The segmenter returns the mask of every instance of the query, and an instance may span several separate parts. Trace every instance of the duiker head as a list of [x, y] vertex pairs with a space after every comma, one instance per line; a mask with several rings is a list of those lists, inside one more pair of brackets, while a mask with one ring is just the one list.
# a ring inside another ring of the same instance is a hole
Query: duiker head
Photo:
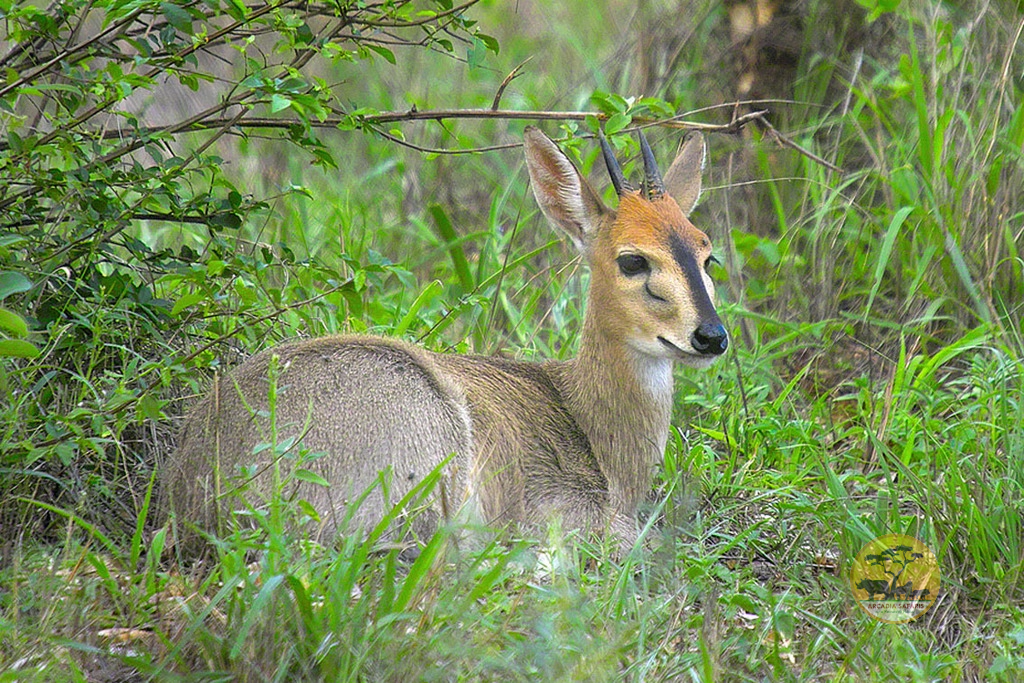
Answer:
[[714, 305], [714, 286], [705, 269], [713, 258], [710, 239], [687, 219], [700, 196], [705, 147], [702, 135], [691, 135], [662, 179], [646, 139], [640, 134], [646, 176], [639, 190], [630, 187], [603, 135], [601, 141], [604, 159], [619, 199], [617, 211], [607, 207], [567, 157], [538, 129], [531, 127], [525, 131], [526, 158], [533, 190], [541, 209], [552, 223], [568, 234], [585, 257], [592, 271], [588, 317], [592, 317], [599, 333], [610, 341], [622, 343], [644, 356], [676, 360], [698, 368], [710, 365], [728, 347], [728, 336]]

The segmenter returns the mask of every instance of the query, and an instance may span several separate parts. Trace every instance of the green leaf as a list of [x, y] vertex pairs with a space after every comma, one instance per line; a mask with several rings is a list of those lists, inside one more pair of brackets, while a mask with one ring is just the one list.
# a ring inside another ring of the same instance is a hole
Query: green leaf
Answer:
[[989, 675], [992, 676], [1003, 674], [1011, 670], [1011, 667], [1015, 667], [1013, 659], [1006, 655], [998, 655], [992, 662], [988, 670]]
[[288, 92], [294, 94], [301, 93], [309, 87], [308, 83], [304, 79], [293, 77], [287, 79], [280, 83], [279, 89], [284, 92]]
[[483, 43], [487, 49], [496, 55], [499, 54], [500, 45], [497, 39], [489, 35], [481, 33], [477, 33], [475, 37]]
[[276, 113], [288, 108], [292, 105], [292, 99], [278, 93], [271, 95], [270, 108], [271, 113]]
[[764, 257], [768, 264], [774, 267], [780, 263], [781, 259], [781, 254], [778, 243], [775, 240], [766, 238], [759, 241], [756, 248]]
[[913, 380], [912, 387], [916, 389], [920, 389], [929, 382], [939, 369], [945, 366], [951, 361], [962, 354], [983, 348], [990, 343], [991, 335], [989, 325], [981, 325], [968, 332], [960, 339], [942, 346], [940, 350], [925, 361], [917, 375]]
[[321, 519], [316, 509], [305, 499], [301, 499], [297, 501], [298, 508], [306, 515], [316, 522], [319, 523]]
[[[316, 633], [318, 628], [311, 601], [306, 587], [300, 579], [293, 575], [289, 575], [285, 578], [295, 598], [295, 602], [299, 609], [300, 614], [306, 627], [307, 633]], [[300, 501], [300, 506], [304, 501]]]
[[632, 117], [630, 114], [622, 113], [616, 113], [609, 117], [605, 124], [605, 135], [612, 135], [622, 130], [631, 123]]
[[867, 20], [869, 23], [875, 21], [883, 14], [893, 12], [898, 8], [902, 0], [856, 0], [857, 4], [870, 11]]
[[758, 604], [749, 596], [741, 594], [736, 594], [728, 597], [729, 603], [738, 607], [748, 613], [753, 614], [760, 614], [761, 610]]
[[719, 430], [709, 429], [695, 426], [694, 428], [698, 431], [715, 440], [726, 444], [730, 448], [736, 448], [738, 443], [728, 434]]
[[646, 97], [641, 99], [636, 103], [638, 107], [644, 107], [654, 115], [660, 117], [668, 118], [675, 114], [675, 109], [673, 105], [659, 98], [651, 97]]
[[136, 406], [136, 412], [140, 418], [146, 419], [157, 420], [161, 419], [162, 415], [162, 409], [166, 401], [158, 398], [151, 394], [147, 393], [141, 397]]
[[172, 316], [176, 316], [182, 311], [194, 305], [200, 301], [206, 298], [207, 294], [201, 291], [196, 291], [182, 296], [176, 303], [172, 309], [171, 314]]
[[233, 212], [224, 211], [213, 214], [209, 217], [209, 224], [212, 226], [226, 227], [232, 229], [238, 229], [242, 224], [242, 220], [240, 216]]
[[179, 5], [168, 2], [161, 2], [160, 7], [161, 11], [169, 23], [176, 29], [190, 35], [193, 33], [192, 22], [192, 17], [189, 12], [184, 9]]
[[313, 164], [324, 168], [333, 169], [339, 168], [332, 154], [328, 150], [321, 148], [315, 148], [310, 150], [314, 158]]
[[595, 91], [591, 96], [591, 101], [602, 113], [610, 115], [625, 112], [629, 107], [629, 103], [620, 95], [613, 93], [607, 93], [600, 91]]
[[293, 474], [294, 478], [300, 481], [311, 483], [323, 487], [330, 487], [330, 482], [320, 475], [310, 470], [301, 468], [295, 470]]
[[226, 10], [231, 17], [237, 21], [241, 20], [248, 16], [249, 12], [248, 8], [242, 0], [228, 0], [225, 6]]
[[483, 42], [475, 39], [467, 49], [467, 63], [470, 69], [478, 68], [483, 62], [486, 57], [487, 49]]
[[9, 295], [26, 291], [32, 288], [32, 284], [30, 280], [20, 273], [9, 271], [0, 272], [0, 301], [4, 300]]
[[0, 341], [0, 357], [23, 358], [34, 358], [38, 357], [40, 353], [37, 347], [29, 342], [18, 339], [5, 339]]
[[396, 64], [396, 59], [392, 51], [379, 45], [371, 45], [366, 46], [371, 50], [381, 56], [392, 65]]
[[255, 90], [264, 87], [267, 83], [267, 79], [261, 71], [258, 71], [244, 78], [239, 85], [239, 87]]
[[792, 637], [795, 630], [795, 619], [791, 613], [781, 609], [773, 612], [773, 624], [776, 630], [781, 634], [788, 637]]
[[15, 234], [8, 234], [4, 235], [0, 235], [0, 247], [8, 247], [28, 241], [28, 238], [23, 235]]
[[0, 308], [0, 328], [4, 329], [15, 336], [20, 337], [26, 336], [28, 332], [27, 324], [22, 317], [6, 309]]
[[309, 25], [304, 22], [296, 30], [295, 35], [297, 43], [305, 45], [312, 43], [315, 37]]

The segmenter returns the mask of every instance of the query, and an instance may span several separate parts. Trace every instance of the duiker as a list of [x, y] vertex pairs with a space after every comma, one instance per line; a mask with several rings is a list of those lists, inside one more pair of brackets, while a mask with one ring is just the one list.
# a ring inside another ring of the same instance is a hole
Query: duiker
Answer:
[[[382, 470], [390, 469], [389, 501], [397, 501], [427, 474], [448, 460], [433, 516], [471, 509], [471, 518], [497, 526], [511, 522], [534, 526], [558, 516], [565, 528], [611, 533], [623, 547], [636, 541], [636, 506], [651, 490], [654, 472], [666, 445], [673, 398], [673, 362], [704, 368], [727, 349], [728, 337], [713, 303], [713, 284], [704, 270], [711, 259], [711, 241], [686, 218], [700, 194], [705, 148], [700, 135], [691, 136], [662, 180], [646, 140], [640, 135], [646, 177], [639, 191], [629, 186], [606, 141], [601, 139], [604, 157], [619, 200], [618, 210], [609, 209], [554, 142], [532, 126], [525, 131], [525, 154], [533, 191], [545, 216], [570, 237], [590, 266], [591, 282], [578, 356], [571, 360], [534, 363], [491, 357], [433, 353], [400, 340], [363, 336], [336, 336], [298, 341], [260, 352], [226, 376], [186, 419], [180, 445], [163, 472], [163, 487], [181, 528], [216, 530], [233, 503], [227, 495], [246, 471], [250, 490], [267, 493], [274, 450], [259, 445], [293, 438], [321, 456], [303, 464], [331, 483], [329, 487], [297, 481], [295, 493], [312, 503], [322, 517], [324, 538], [336, 533], [348, 503], [374, 484]], [[388, 503], [380, 487], [365, 500], [354, 522], [363, 527], [381, 520]], [[272, 384], [275, 392], [273, 426], [267, 417]]]

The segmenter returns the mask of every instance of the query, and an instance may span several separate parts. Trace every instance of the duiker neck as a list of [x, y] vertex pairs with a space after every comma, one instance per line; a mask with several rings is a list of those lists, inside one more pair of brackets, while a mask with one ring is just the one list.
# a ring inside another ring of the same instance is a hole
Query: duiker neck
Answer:
[[662, 459], [667, 439], [673, 396], [672, 361], [662, 358], [655, 358], [642, 354], [604, 332], [593, 306], [588, 305], [578, 357], [563, 364], [560, 373], [563, 378], [566, 404], [589, 439], [594, 455], [608, 481], [613, 506], [631, 516], [637, 504], [650, 492], [655, 465]]

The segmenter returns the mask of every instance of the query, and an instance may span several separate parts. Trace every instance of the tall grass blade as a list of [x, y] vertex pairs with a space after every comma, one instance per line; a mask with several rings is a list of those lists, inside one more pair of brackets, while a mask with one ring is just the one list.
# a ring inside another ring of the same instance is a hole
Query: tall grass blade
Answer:
[[925, 91], [924, 76], [924, 69], [921, 64], [919, 51], [917, 46], [915, 34], [915, 28], [912, 24], [908, 30], [910, 67], [909, 74], [911, 82], [918, 134], [918, 153], [921, 165], [921, 170], [926, 180], [930, 182], [935, 174], [933, 150], [932, 128], [929, 120], [928, 101]]
[[433, 219], [433, 223], [438, 234], [447, 247], [453, 266], [464, 292], [471, 292], [474, 288], [474, 279], [468, 261], [462, 248], [462, 244], [447, 215], [441, 206], [434, 204], [427, 209]]
[[970, 272], [963, 254], [959, 246], [950, 231], [943, 224], [942, 228], [945, 248], [951, 260], [956, 272], [972, 301], [974, 309], [981, 320], [986, 323], [991, 323], [991, 314], [988, 306], [983, 299], [981, 293]]
[[230, 652], [230, 658], [235, 659], [239, 656], [247, 638], [258, 620], [263, 620], [268, 617], [267, 610], [278, 587], [285, 579], [284, 575], [278, 574], [264, 579], [264, 583], [252, 603], [246, 606], [246, 613], [240, 628], [235, 636]]
[[886, 231], [876, 262], [873, 282], [865, 308], [863, 320], [866, 321], [870, 313], [871, 308], [882, 282], [885, 271], [891, 257], [895, 243], [901, 227], [909, 215], [915, 210], [916, 206], [904, 206], [893, 217]]
[[958, 340], [945, 346], [933, 356], [924, 361], [913, 383], [914, 388], [921, 388], [921, 385], [933, 377], [937, 370], [945, 365], [958, 356], [968, 351], [976, 350], [984, 346], [990, 339], [990, 329], [988, 325], [983, 325], [972, 330]]
[[103, 533], [95, 526], [78, 515], [53, 505], [40, 501], [28, 498], [18, 497], [19, 501], [29, 505], [38, 507], [63, 517], [82, 529], [93, 539], [99, 541], [117, 560], [122, 560], [123, 556], [117, 543]]
[[401, 337], [406, 333], [413, 323], [417, 321], [420, 310], [424, 308], [431, 300], [440, 295], [443, 291], [443, 284], [438, 280], [434, 280], [425, 288], [421, 292], [414, 301], [407, 312], [394, 328], [392, 335], [397, 337]]
[[420, 554], [416, 559], [402, 582], [402, 587], [398, 596], [394, 601], [392, 609], [396, 612], [403, 612], [409, 607], [415, 592], [425, 590], [428, 573], [434, 567], [438, 556], [447, 541], [447, 532], [444, 528], [432, 535], [426, 546], [421, 549]]
[[137, 566], [140, 558], [146, 522], [150, 508], [152, 497], [152, 493], [155, 485], [157, 472], [155, 468], [150, 477], [143, 502], [142, 508], [139, 512], [136, 522], [136, 527], [131, 539], [128, 566], [133, 568]]

